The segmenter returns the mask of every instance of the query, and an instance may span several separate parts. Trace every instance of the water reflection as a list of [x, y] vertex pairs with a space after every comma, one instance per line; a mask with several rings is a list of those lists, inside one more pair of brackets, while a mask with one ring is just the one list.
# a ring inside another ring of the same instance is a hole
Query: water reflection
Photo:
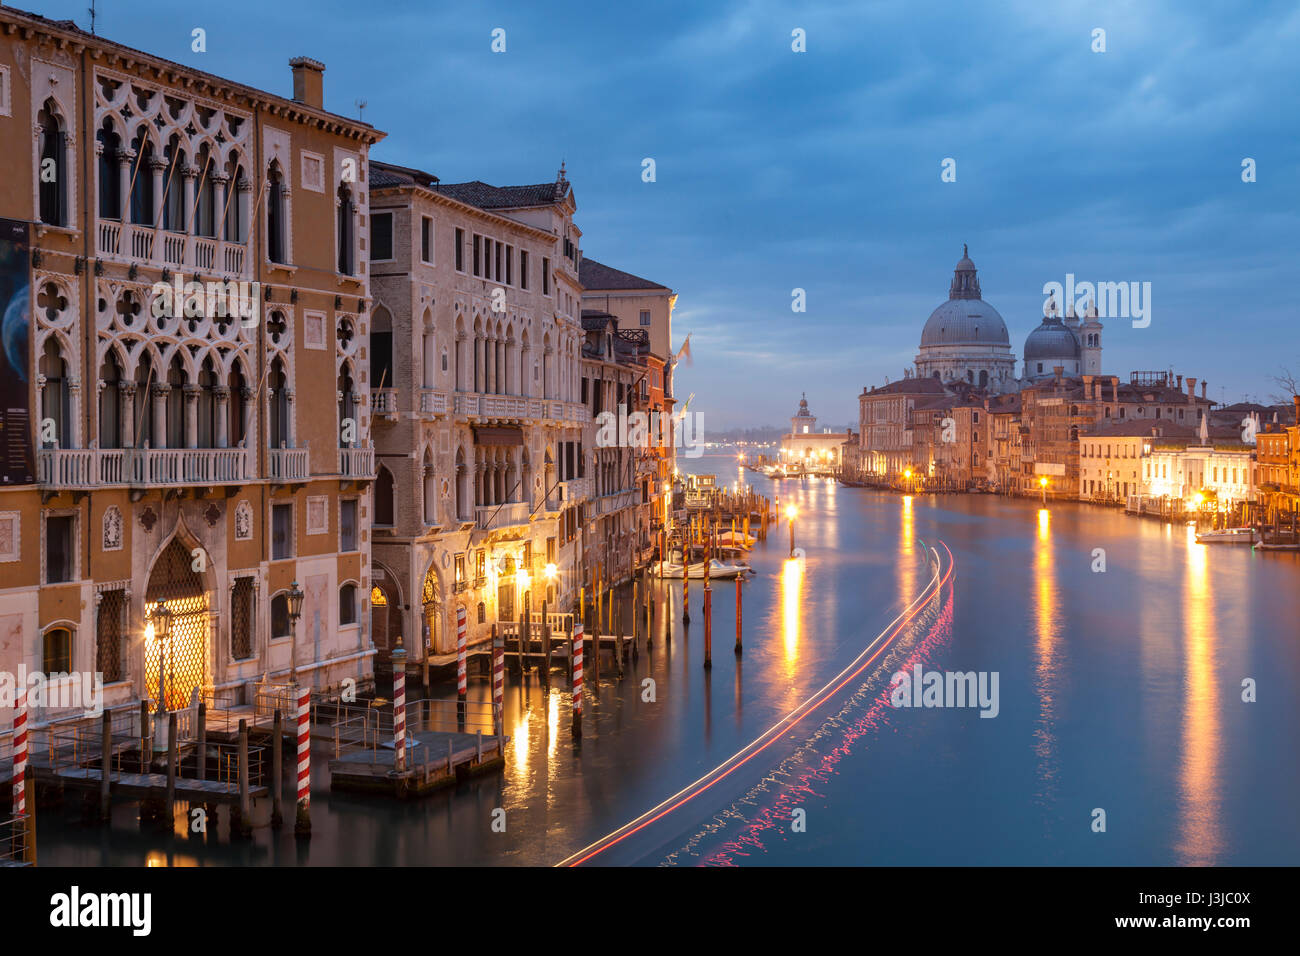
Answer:
[[1056, 697], [1059, 665], [1060, 602], [1051, 535], [1050, 513], [1046, 508], [1038, 510], [1033, 579], [1035, 689], [1040, 701], [1039, 717], [1035, 733], [1035, 752], [1037, 759], [1037, 773], [1040, 784], [1039, 799], [1045, 805], [1054, 801], [1057, 771], [1055, 754], [1057, 709]]
[[803, 588], [803, 560], [792, 557], [784, 562], [782, 573], [782, 604], [784, 653], [784, 660], [787, 678], [793, 677], [796, 669], [800, 634]]
[[912, 601], [916, 586], [916, 570], [917, 564], [915, 558], [913, 500], [912, 495], [904, 495], [902, 501], [901, 523], [899, 545], [898, 575], [900, 584], [900, 603], [904, 608]]
[[1183, 723], [1182, 760], [1179, 769], [1179, 791], [1181, 811], [1175, 848], [1180, 865], [1209, 865], [1215, 863], [1221, 851], [1219, 769], [1221, 748], [1217, 689], [1214, 672], [1214, 603], [1208, 567], [1208, 547], [1195, 542], [1195, 528], [1187, 528], [1187, 571], [1183, 592], [1183, 609], [1186, 711]]

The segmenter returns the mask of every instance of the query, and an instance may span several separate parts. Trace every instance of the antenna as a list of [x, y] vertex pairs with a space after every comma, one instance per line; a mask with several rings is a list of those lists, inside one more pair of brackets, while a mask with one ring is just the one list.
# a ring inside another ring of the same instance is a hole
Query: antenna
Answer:
[[96, 27], [96, 17], [97, 15], [95, 5], [95, 0], [91, 0], [91, 5], [88, 11], [90, 15], [90, 32], [95, 35]]
[[355, 100], [355, 104], [358, 109], [358, 116], [359, 120], [363, 118], [364, 109], [368, 106], [368, 100], [360, 99]]

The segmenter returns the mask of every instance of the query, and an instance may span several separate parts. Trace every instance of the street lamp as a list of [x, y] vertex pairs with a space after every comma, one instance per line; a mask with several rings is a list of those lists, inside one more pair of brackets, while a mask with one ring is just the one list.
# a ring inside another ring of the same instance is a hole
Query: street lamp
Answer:
[[159, 658], [158, 699], [157, 713], [162, 713], [165, 708], [165, 649], [170, 636], [173, 613], [168, 609], [163, 600], [159, 599], [147, 617], [146, 637], [151, 630], [153, 639], [158, 643]]
[[1048, 483], [1048, 479], [1044, 476], [1039, 478], [1039, 482], [1042, 496], [1042, 503], [1044, 507], [1046, 503], [1046, 490]]
[[297, 622], [301, 616], [304, 594], [296, 580], [291, 583], [290, 589], [287, 595], [288, 613], [291, 631], [291, 653], [290, 680], [291, 684], [297, 685], [296, 664], [296, 632]]
[[793, 505], [788, 505], [785, 512], [788, 521], [790, 545], [790, 557], [793, 558], [795, 550], [793, 525], [795, 517], [797, 516], [797, 508]]

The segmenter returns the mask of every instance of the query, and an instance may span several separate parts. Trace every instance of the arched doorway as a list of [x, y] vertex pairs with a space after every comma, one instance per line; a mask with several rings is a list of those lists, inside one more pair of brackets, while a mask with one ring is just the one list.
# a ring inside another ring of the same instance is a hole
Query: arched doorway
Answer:
[[371, 637], [377, 652], [375, 662], [377, 667], [389, 665], [391, 649], [401, 629], [401, 595], [391, 574], [383, 566], [375, 565], [372, 569], [372, 587], [370, 599]]
[[515, 604], [516, 577], [517, 571], [514, 556], [506, 555], [498, 576], [497, 620], [503, 622], [516, 620]]
[[443, 618], [443, 605], [441, 593], [441, 586], [434, 568], [431, 564], [425, 574], [422, 587], [422, 636], [427, 646], [432, 648], [434, 654], [445, 652], [451, 648], [443, 646], [446, 639]]
[[161, 599], [171, 614], [170, 635], [165, 641], [154, 637], [152, 629], [146, 628], [145, 655], [146, 692], [156, 702], [159, 698], [159, 674], [164, 676], [162, 691], [166, 710], [188, 707], [194, 688], [208, 685], [208, 643], [211, 630], [208, 594], [200, 573], [194, 570], [192, 552], [175, 536], [157, 559], [150, 574], [145, 600], [146, 619]]

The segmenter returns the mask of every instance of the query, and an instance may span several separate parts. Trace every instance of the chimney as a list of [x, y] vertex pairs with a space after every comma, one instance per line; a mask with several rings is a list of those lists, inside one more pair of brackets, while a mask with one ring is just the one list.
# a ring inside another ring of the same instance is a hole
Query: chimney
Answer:
[[323, 73], [326, 66], [319, 61], [303, 56], [289, 60], [293, 76], [293, 100], [316, 109], [323, 109]]
[[1195, 395], [1195, 387], [1197, 379], [1190, 376], [1186, 378], [1188, 401], [1190, 402], [1194, 401]]
[[1063, 376], [1064, 366], [1060, 365], [1053, 366], [1056, 384], [1060, 386]]
[[1300, 427], [1300, 396], [1293, 396], [1295, 420], [1295, 424]]
[[1176, 377], [1178, 390], [1181, 392], [1183, 385], [1183, 374], [1177, 374]]
[[1203, 400], [1207, 397], [1206, 392], [1208, 384], [1208, 380], [1201, 380], [1201, 396]]
[[1119, 378], [1116, 376], [1112, 376], [1110, 381], [1112, 386], [1112, 402], [1118, 403], [1118, 386]]

